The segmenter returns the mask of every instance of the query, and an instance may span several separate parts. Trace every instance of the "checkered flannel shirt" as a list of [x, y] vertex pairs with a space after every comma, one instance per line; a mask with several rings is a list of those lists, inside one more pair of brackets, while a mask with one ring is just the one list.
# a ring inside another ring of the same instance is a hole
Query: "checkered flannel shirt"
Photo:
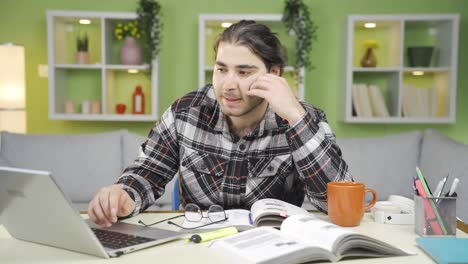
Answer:
[[217, 102], [211, 85], [207, 85], [197, 91], [191, 92], [175, 101], [149, 133], [147, 140], [142, 144], [140, 154], [132, 165], [126, 168], [118, 181], [135, 201], [136, 207], [132, 215], [142, 212], [164, 193], [166, 184], [180, 171], [181, 196], [186, 203], [197, 203], [202, 209], [214, 204], [222, 205], [224, 209], [241, 208], [249, 209], [255, 201], [265, 198], [276, 198], [300, 206], [306, 193], [312, 204], [320, 210], [326, 212], [327, 208], [327, 181], [351, 181], [352, 177], [348, 172], [348, 166], [342, 158], [341, 151], [335, 141], [335, 137], [322, 111], [308, 104], [301, 102], [306, 111], [302, 119], [292, 126], [269, 108], [256, 129], [242, 138], [230, 133], [226, 118], [221, 111]]

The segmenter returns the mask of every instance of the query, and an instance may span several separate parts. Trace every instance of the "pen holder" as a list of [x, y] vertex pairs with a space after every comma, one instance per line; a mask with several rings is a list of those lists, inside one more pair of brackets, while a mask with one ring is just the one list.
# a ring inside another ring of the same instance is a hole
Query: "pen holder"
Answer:
[[415, 204], [415, 232], [421, 236], [456, 236], [456, 197], [433, 197], [427, 198], [416, 195], [414, 196]]

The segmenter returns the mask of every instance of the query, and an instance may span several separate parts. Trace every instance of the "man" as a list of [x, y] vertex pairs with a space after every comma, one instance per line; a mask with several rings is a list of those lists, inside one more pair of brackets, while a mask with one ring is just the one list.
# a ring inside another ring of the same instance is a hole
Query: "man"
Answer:
[[255, 201], [265, 198], [277, 198], [301, 206], [305, 193], [319, 210], [326, 212], [327, 181], [352, 181], [333, 134], [322, 111], [296, 99], [284, 78], [280, 77], [284, 66], [281, 44], [274, 33], [266, 26], [250, 21], [241, 21], [227, 28], [219, 37], [214, 46], [216, 57], [212, 84], [183, 96], [174, 102], [151, 131], [146, 142], [141, 145], [142, 152], [133, 165], [126, 169], [116, 184], [101, 189], [90, 203], [88, 212], [91, 219], [98, 224], [108, 226], [117, 221], [117, 217], [132, 216], [142, 212], [164, 193], [164, 187], [179, 171], [184, 203], [197, 203], [203, 210], [213, 204], [221, 205], [224, 209], [237, 208], [249, 208]]

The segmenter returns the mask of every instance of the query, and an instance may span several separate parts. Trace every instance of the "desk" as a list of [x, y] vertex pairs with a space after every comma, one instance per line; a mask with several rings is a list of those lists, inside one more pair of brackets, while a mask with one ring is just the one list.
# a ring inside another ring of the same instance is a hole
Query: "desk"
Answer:
[[[12, 238], [8, 233], [4, 227], [0, 224], [0, 263], [4, 264], [9, 263], [121, 263], [169, 263], [173, 264], [182, 263], [186, 263], [190, 264], [199, 263], [207, 264], [214, 263], [236, 263], [235, 260], [226, 259], [221, 255], [207, 248], [207, 243], [196, 244], [192, 243], [187, 243], [181, 240], [161, 245], [124, 255], [118, 258], [108, 259], [103, 259], [69, 251], [22, 241]], [[418, 253], [414, 256], [368, 259], [342, 260], [345, 263], [419, 263], [432, 263], [434, 262], [416, 246], [414, 229], [414, 225], [406, 225], [402, 226], [379, 224], [374, 222], [370, 214], [366, 214], [363, 219], [360, 226], [352, 228], [359, 232], [379, 239], [400, 247]], [[174, 213], [145, 213], [133, 218], [125, 220], [125, 222], [134, 223], [141, 219], [146, 222], [150, 222], [167, 218], [176, 214]], [[165, 228], [174, 230], [174, 226], [163, 223], [157, 226], [160, 228]], [[468, 237], [468, 234], [457, 229], [457, 237]], [[312, 213], [323, 219], [328, 219], [326, 215], [319, 213]]]

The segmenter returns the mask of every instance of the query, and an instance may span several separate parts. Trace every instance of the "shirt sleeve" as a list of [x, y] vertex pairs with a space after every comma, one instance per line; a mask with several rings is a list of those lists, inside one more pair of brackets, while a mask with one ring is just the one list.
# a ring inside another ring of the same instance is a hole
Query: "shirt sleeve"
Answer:
[[341, 151], [339, 147], [336, 143], [336, 139], [326, 119], [324, 112], [318, 109], [308, 106], [304, 106], [306, 112], [302, 119], [288, 129], [286, 134], [292, 153], [295, 165], [301, 179], [305, 185], [305, 191], [312, 204], [318, 209], [323, 212], [327, 213], [327, 183], [331, 181], [353, 181], [352, 177], [349, 173], [347, 163], [343, 160]]
[[163, 115], [160, 121], [152, 128], [146, 141], [141, 145], [139, 154], [134, 163], [125, 169], [123, 173], [119, 178], [117, 182], [130, 196], [135, 202], [135, 209], [130, 216], [133, 216], [145, 210], [159, 198], [164, 194], [166, 184], [170, 182], [179, 169], [179, 158], [178, 154], [179, 146], [176, 133], [174, 113], [169, 108]]

